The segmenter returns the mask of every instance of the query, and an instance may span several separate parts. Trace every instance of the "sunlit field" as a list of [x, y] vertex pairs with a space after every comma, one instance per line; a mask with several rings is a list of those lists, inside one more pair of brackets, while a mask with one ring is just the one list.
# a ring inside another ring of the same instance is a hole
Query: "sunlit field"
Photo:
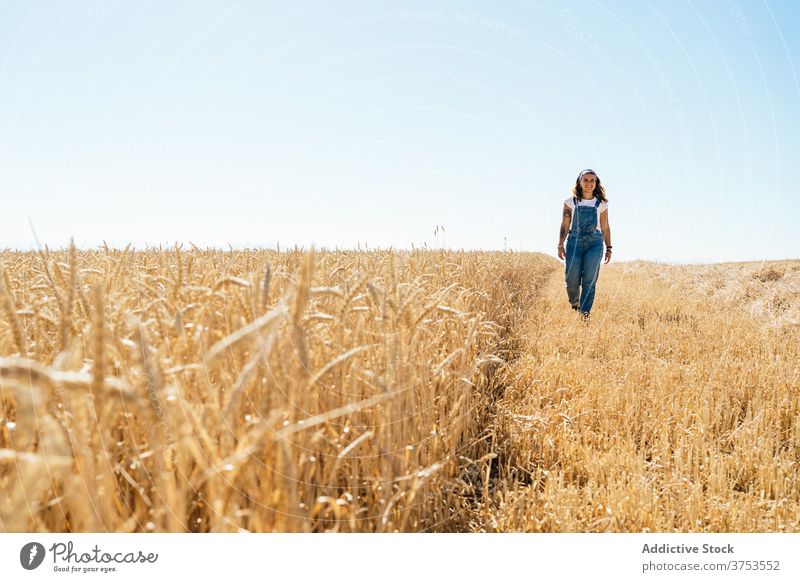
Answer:
[[2, 252], [0, 282], [0, 531], [74, 532], [397, 531], [800, 531], [800, 261], [681, 266], [637, 262], [603, 265], [591, 321], [581, 321], [566, 302], [562, 262], [539, 253], [431, 251], [226, 251], [179, 248], [139, 251], [102, 248], [95, 251]]
[[555, 275], [534, 301], [519, 332], [518, 358], [502, 371], [506, 388], [497, 406], [496, 429], [501, 462], [495, 495], [490, 496], [474, 526], [479, 529], [538, 531], [619, 531], [750, 532], [800, 530], [800, 306], [800, 261], [673, 267], [649, 263], [631, 263], [601, 268], [598, 296], [589, 326], [578, 325], [563, 305], [563, 282]]

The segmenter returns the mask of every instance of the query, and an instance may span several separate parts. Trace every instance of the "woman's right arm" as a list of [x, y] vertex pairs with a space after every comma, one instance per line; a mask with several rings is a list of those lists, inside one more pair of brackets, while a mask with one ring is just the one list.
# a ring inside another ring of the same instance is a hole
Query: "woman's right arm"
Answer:
[[568, 205], [564, 204], [563, 208], [562, 219], [559, 236], [558, 253], [559, 258], [563, 260], [565, 253], [564, 244], [571, 222], [571, 218], [572, 210]]

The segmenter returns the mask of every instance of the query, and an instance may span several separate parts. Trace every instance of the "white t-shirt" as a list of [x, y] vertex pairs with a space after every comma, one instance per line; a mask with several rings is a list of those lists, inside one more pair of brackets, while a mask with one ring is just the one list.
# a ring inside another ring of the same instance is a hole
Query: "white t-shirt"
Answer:
[[[601, 231], [600, 224], [600, 214], [608, 209], [608, 203], [604, 202], [601, 202], [597, 208], [597, 223], [596, 230]], [[575, 209], [574, 198], [571, 196], [563, 203], [572, 210], [570, 229], [571, 229], [575, 214]], [[585, 206], [594, 207], [596, 200], [597, 199], [593, 198], [588, 200], [579, 199], [578, 206]]]

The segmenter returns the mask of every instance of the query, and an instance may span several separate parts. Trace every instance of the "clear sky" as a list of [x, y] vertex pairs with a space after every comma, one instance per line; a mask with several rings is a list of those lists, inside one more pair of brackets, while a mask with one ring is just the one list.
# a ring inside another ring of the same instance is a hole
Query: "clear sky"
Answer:
[[34, 247], [31, 221], [43, 245], [66, 246], [72, 235], [80, 247], [194, 243], [200, 246], [291, 246], [395, 248], [434, 247], [539, 251], [555, 256], [562, 205], [582, 167], [594, 167], [607, 189], [615, 260], [647, 259], [674, 263], [800, 258], [800, 201], [794, 179], [800, 154], [800, 3], [796, 1], [503, 1], [134, 1], [112, 0], [66, 1], [0, 0], [0, 247]]

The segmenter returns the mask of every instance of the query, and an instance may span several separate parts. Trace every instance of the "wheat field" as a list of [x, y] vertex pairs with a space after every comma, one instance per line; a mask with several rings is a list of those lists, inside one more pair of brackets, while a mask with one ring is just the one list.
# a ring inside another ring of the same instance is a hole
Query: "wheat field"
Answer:
[[540, 253], [432, 251], [229, 250], [175, 248], [75, 250], [1, 251], [0, 255], [0, 492], [0, 532], [141, 532], [644, 531], [800, 531], [800, 299], [800, 261], [681, 266], [638, 262], [603, 265], [591, 322], [579, 321], [565, 299], [562, 262]]

